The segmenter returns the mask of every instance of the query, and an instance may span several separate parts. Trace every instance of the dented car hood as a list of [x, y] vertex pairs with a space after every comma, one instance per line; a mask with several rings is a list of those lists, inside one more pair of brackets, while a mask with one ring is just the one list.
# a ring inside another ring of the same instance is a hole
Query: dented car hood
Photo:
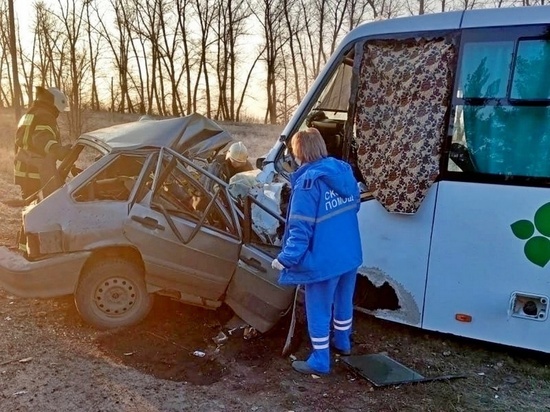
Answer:
[[222, 147], [232, 141], [231, 135], [210, 119], [195, 113], [188, 116], [162, 120], [142, 120], [131, 123], [121, 124], [84, 133], [77, 139], [82, 142], [89, 142], [94, 145], [99, 146], [106, 152], [111, 152], [121, 150], [131, 150], [135, 149], [168, 147], [190, 158], [197, 157], [206, 157], [211, 151]]

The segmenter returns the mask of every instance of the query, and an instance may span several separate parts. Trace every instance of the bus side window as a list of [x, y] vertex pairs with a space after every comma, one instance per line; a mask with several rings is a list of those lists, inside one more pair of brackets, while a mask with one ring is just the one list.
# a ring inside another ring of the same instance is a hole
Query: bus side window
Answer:
[[343, 153], [343, 137], [345, 121], [344, 119], [331, 119], [322, 111], [314, 111], [307, 117], [306, 122], [307, 127], [312, 127], [318, 129], [322, 136], [325, 142], [329, 156], [331, 156], [342, 159]]
[[510, 176], [537, 177], [550, 177], [550, 81], [547, 74], [550, 69], [550, 41], [541, 39], [512, 39], [464, 43], [461, 54], [458, 87], [455, 98], [455, 113], [450, 154], [449, 171], [458, 171]]

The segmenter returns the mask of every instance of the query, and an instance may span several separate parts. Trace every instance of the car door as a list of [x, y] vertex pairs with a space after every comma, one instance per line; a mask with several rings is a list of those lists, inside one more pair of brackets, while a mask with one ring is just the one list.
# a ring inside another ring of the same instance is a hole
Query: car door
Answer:
[[241, 250], [237, 267], [226, 294], [225, 302], [242, 319], [262, 333], [266, 332], [274, 326], [288, 310], [293, 300], [295, 287], [291, 286], [282, 286], [278, 284], [279, 271], [271, 267], [271, 263], [280, 251], [281, 247], [260, 234], [256, 233], [257, 225], [252, 223], [252, 217], [262, 213], [270, 216], [284, 226], [284, 220], [280, 215], [280, 210], [274, 211], [264, 205], [249, 195], [244, 200], [241, 223], [243, 230], [243, 246]]
[[202, 168], [170, 149], [161, 149], [157, 162], [147, 172], [153, 177], [149, 184], [145, 184], [131, 208], [124, 227], [125, 235], [139, 250], [144, 260], [148, 285], [162, 289], [179, 291], [182, 299], [208, 306], [210, 301], [217, 302], [224, 293], [235, 270], [241, 249], [240, 232], [236, 224], [236, 219], [229, 205], [231, 201], [224, 185], [216, 185], [210, 192], [199, 182], [204, 181]]

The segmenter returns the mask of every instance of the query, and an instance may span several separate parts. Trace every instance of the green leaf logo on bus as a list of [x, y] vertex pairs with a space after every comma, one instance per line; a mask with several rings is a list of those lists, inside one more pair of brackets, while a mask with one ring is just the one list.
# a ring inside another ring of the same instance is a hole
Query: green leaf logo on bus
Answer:
[[519, 220], [510, 225], [515, 237], [526, 241], [524, 248], [525, 255], [529, 261], [541, 267], [545, 267], [550, 260], [550, 202], [543, 205], [536, 211], [533, 223], [529, 220]]

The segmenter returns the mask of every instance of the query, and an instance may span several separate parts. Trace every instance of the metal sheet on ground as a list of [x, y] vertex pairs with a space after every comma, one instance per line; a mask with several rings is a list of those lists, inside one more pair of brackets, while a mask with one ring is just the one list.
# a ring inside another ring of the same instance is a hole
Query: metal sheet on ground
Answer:
[[405, 366], [384, 354], [371, 354], [367, 355], [351, 356], [342, 357], [343, 362], [361, 376], [373, 383], [377, 387], [410, 383], [415, 383], [432, 381], [437, 380], [445, 380], [466, 377], [463, 375], [449, 375], [434, 377], [425, 377], [412, 369]]

